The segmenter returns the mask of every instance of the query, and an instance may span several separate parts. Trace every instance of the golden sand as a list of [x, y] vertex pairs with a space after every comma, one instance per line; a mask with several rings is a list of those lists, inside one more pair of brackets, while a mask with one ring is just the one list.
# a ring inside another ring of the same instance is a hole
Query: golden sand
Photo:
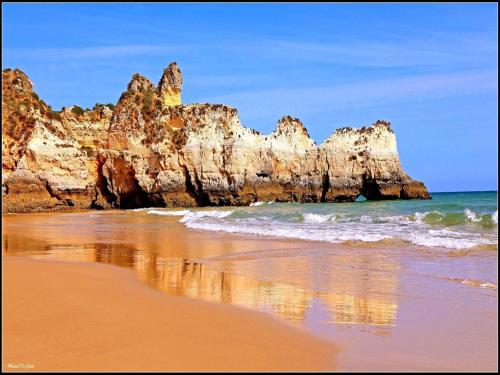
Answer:
[[230, 306], [213, 304], [180, 297], [170, 297], [137, 281], [132, 272], [121, 268], [102, 264], [48, 261], [3, 255], [3, 371], [27, 370], [40, 371], [205, 371], [329, 370], [333, 368], [336, 349], [332, 344], [263, 314]]

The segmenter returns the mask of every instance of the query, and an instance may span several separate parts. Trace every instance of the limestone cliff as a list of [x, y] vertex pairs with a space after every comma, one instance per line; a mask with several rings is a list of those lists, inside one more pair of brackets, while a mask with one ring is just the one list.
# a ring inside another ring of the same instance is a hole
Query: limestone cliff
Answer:
[[113, 111], [102, 105], [87, 111], [72, 107], [56, 113], [36, 95], [27, 76], [19, 70], [4, 70], [2, 92], [2, 179], [4, 212], [20, 212], [70, 207], [85, 208], [124, 208], [155, 206], [246, 205], [255, 201], [333, 202], [354, 201], [360, 194], [369, 199], [391, 199], [430, 198], [424, 185], [405, 174], [400, 165], [395, 136], [388, 122], [378, 121], [372, 126], [359, 129], [340, 128], [322, 144], [316, 145], [299, 119], [286, 116], [280, 119], [275, 130], [270, 135], [263, 135], [242, 125], [234, 108], [225, 105], [205, 104], [180, 104], [182, 76], [177, 64], [172, 63], [165, 70], [157, 87], [145, 77], [135, 73]]
[[32, 85], [27, 76], [19, 70], [3, 70], [2, 80], [2, 212], [25, 212], [74, 207], [79, 208], [94, 207], [100, 195], [96, 188], [98, 166], [96, 156], [97, 139], [109, 125], [109, 114], [99, 115], [99, 120], [94, 120], [92, 116], [97, 114], [89, 112], [78, 118], [71, 114], [56, 112], [43, 102], [33, 90]]

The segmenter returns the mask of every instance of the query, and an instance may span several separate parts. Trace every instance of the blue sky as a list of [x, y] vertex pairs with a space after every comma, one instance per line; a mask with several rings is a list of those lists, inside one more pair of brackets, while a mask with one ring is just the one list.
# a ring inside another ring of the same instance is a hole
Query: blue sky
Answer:
[[403, 168], [414, 178], [424, 181], [431, 191], [496, 190], [498, 161], [498, 24], [496, 4], [182, 4], [3, 4], [3, 68], [18, 67], [29, 75], [39, 96], [56, 109], [75, 104], [88, 108], [97, 102], [116, 102], [134, 73], [139, 72], [156, 83], [169, 62], [177, 61], [184, 75], [183, 103], [223, 103], [236, 107], [244, 125], [266, 133], [271, 132], [281, 116], [288, 114], [301, 119], [314, 139], [320, 143], [338, 127], [369, 125], [379, 119], [390, 120], [395, 131]]

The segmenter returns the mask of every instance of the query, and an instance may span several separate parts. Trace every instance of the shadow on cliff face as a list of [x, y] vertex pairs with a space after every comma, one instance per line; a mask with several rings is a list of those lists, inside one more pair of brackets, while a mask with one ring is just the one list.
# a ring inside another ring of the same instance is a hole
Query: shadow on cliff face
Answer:
[[362, 177], [362, 184], [360, 192], [360, 195], [364, 196], [367, 200], [385, 200], [408, 199], [432, 199], [423, 183], [414, 180], [402, 181], [395, 178], [388, 181], [383, 181], [371, 178], [364, 174]]
[[124, 209], [129, 209], [145, 207], [161, 207], [165, 206], [165, 202], [160, 194], [149, 194], [142, 189], [137, 180], [135, 172], [132, 166], [127, 163], [122, 159], [115, 159], [113, 162], [113, 167], [114, 173], [110, 182], [103, 172], [103, 167], [104, 163], [101, 160], [98, 170], [98, 181], [97, 186], [104, 198], [112, 207]]
[[158, 201], [162, 198], [155, 195], [150, 195], [143, 190], [142, 189], [135, 179], [134, 179], [130, 190], [125, 193], [119, 193], [118, 198], [118, 203], [117, 207], [123, 209], [130, 209], [148, 207], [161, 207], [165, 206], [164, 201]]
[[203, 191], [202, 184], [199, 178], [197, 173], [195, 171], [194, 180], [196, 187], [192, 182], [191, 177], [187, 167], [184, 164], [182, 167], [183, 173], [185, 177], [185, 185], [186, 191], [195, 201], [198, 206], [208, 206], [213, 205], [210, 201], [209, 195]]
[[92, 201], [91, 208], [96, 209], [104, 209], [114, 207], [114, 203], [117, 199], [115, 195], [110, 191], [108, 187], [108, 183], [102, 171], [103, 167], [104, 161], [101, 157], [97, 157], [97, 169], [96, 192], [96, 198]]
[[400, 195], [385, 195], [381, 192], [381, 188], [379, 184], [376, 179], [369, 178], [365, 173], [362, 177], [362, 184], [360, 192], [360, 195], [364, 196], [368, 200], [379, 200], [398, 199]]

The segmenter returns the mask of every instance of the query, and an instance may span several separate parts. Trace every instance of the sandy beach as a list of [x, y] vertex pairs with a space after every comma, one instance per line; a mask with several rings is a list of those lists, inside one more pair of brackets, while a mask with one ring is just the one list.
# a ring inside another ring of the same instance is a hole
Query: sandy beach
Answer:
[[491, 371], [497, 368], [498, 291], [496, 281], [497, 249], [488, 249], [465, 252], [413, 247], [395, 242], [333, 244], [324, 242], [225, 233], [187, 228], [180, 220], [181, 216], [150, 214], [158, 210], [124, 210], [6, 215], [2, 216], [4, 370], [17, 370], [7, 365], [34, 365], [33, 370], [208, 370], [295, 370], [382, 371]]
[[285, 371], [333, 370], [336, 348], [332, 344], [263, 314], [235, 307], [220, 305], [179, 297], [170, 297], [139, 282], [130, 271], [113, 266], [91, 263], [45, 261], [3, 255], [3, 371], [97, 371], [195, 371], [266, 370]]

